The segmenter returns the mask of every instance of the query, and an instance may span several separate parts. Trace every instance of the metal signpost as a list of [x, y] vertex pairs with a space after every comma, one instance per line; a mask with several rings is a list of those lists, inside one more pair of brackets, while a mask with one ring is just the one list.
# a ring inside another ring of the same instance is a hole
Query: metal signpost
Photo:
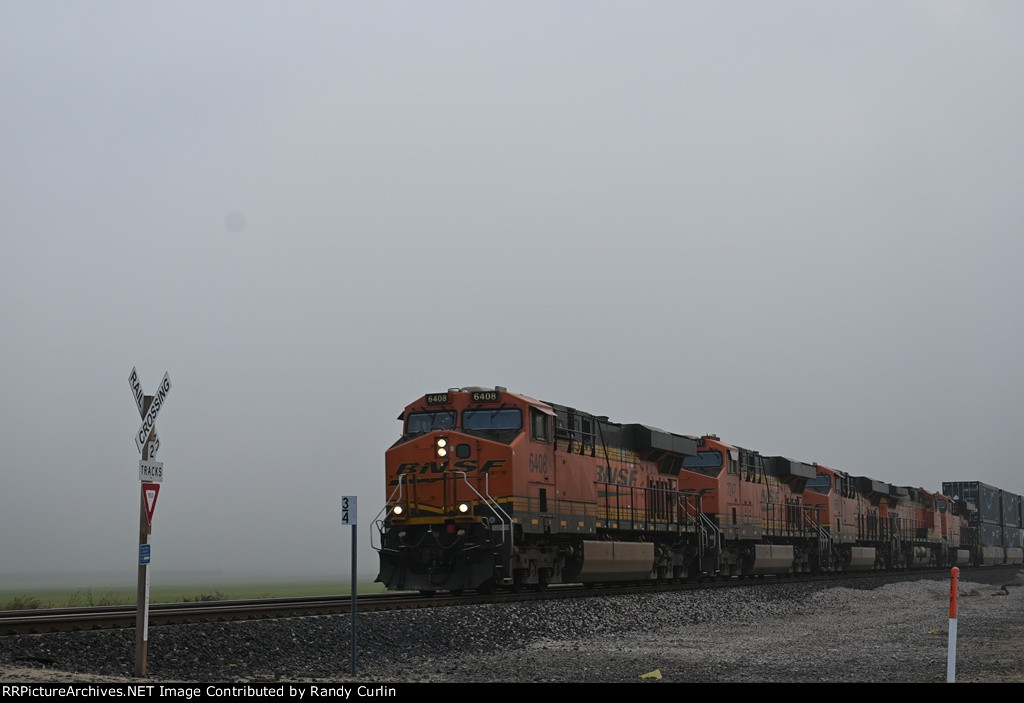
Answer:
[[357, 622], [356, 618], [357, 608], [357, 579], [356, 575], [357, 555], [357, 496], [342, 496], [342, 525], [351, 525], [352, 529], [351, 584], [351, 675], [356, 676], [357, 648]]
[[165, 401], [170, 389], [169, 376], [166, 372], [155, 396], [150, 396], [143, 393], [137, 372], [134, 367], [128, 379], [143, 423], [136, 432], [135, 441], [141, 456], [139, 463], [140, 501], [139, 544], [135, 660], [135, 677], [147, 676], [148, 619], [150, 586], [148, 568], [151, 558], [151, 548], [148, 542], [148, 535], [152, 533], [151, 522], [163, 475], [163, 462], [153, 461], [159, 447], [159, 440], [155, 428], [156, 418]]

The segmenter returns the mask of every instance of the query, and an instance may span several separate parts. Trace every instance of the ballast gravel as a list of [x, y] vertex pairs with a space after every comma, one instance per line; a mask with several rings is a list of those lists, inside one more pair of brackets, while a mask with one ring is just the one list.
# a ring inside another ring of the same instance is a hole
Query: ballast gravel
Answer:
[[[150, 628], [147, 682], [570, 683], [753, 683], [946, 682], [948, 673], [950, 576], [889, 576], [841, 586], [791, 580], [754, 582], [741, 588], [634, 595], [603, 595], [586, 599], [464, 606], [358, 614], [356, 674], [352, 676], [350, 615], [291, 619], [160, 626]], [[1024, 571], [1013, 566], [972, 571], [960, 580], [954, 681], [958, 682], [1024, 682]], [[134, 677], [134, 629], [0, 637], [0, 681], [140, 681]]]

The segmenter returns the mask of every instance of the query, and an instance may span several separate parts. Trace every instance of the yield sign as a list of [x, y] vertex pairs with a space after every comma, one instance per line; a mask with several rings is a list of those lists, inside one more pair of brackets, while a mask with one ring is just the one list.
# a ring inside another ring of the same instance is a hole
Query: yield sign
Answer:
[[151, 526], [153, 513], [155, 509], [157, 498], [161, 484], [155, 483], [144, 482], [141, 484], [143, 497], [145, 503], [145, 507], [147, 515], [147, 521]]

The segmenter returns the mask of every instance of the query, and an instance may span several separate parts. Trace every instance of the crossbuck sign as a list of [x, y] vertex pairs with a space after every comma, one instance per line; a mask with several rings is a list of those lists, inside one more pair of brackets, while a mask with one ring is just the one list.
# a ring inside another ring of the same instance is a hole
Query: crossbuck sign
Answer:
[[[166, 372], [155, 394], [148, 410], [143, 416], [142, 423], [135, 435], [135, 441], [139, 452], [142, 453], [146, 443], [155, 426], [156, 419], [170, 389], [169, 374]], [[134, 367], [129, 379], [141, 414], [144, 406], [140, 398], [144, 397], [141, 392], [141, 385]], [[154, 437], [154, 445], [158, 447], [158, 440]]]

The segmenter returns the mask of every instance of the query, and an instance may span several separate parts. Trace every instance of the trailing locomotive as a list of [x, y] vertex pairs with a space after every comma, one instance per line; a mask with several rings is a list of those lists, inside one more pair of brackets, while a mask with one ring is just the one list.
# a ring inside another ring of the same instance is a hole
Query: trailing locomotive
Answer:
[[761, 454], [708, 435], [697, 437], [669, 432], [641, 424], [622, 424], [565, 406], [494, 388], [471, 387], [426, 394], [404, 408], [402, 436], [386, 451], [387, 503], [378, 521], [379, 580], [392, 590], [447, 591], [542, 588], [552, 583], [631, 583], [699, 578], [964, 565], [1021, 564], [1024, 527], [1021, 497], [975, 482], [945, 483], [942, 493], [895, 485], [816, 464]]

